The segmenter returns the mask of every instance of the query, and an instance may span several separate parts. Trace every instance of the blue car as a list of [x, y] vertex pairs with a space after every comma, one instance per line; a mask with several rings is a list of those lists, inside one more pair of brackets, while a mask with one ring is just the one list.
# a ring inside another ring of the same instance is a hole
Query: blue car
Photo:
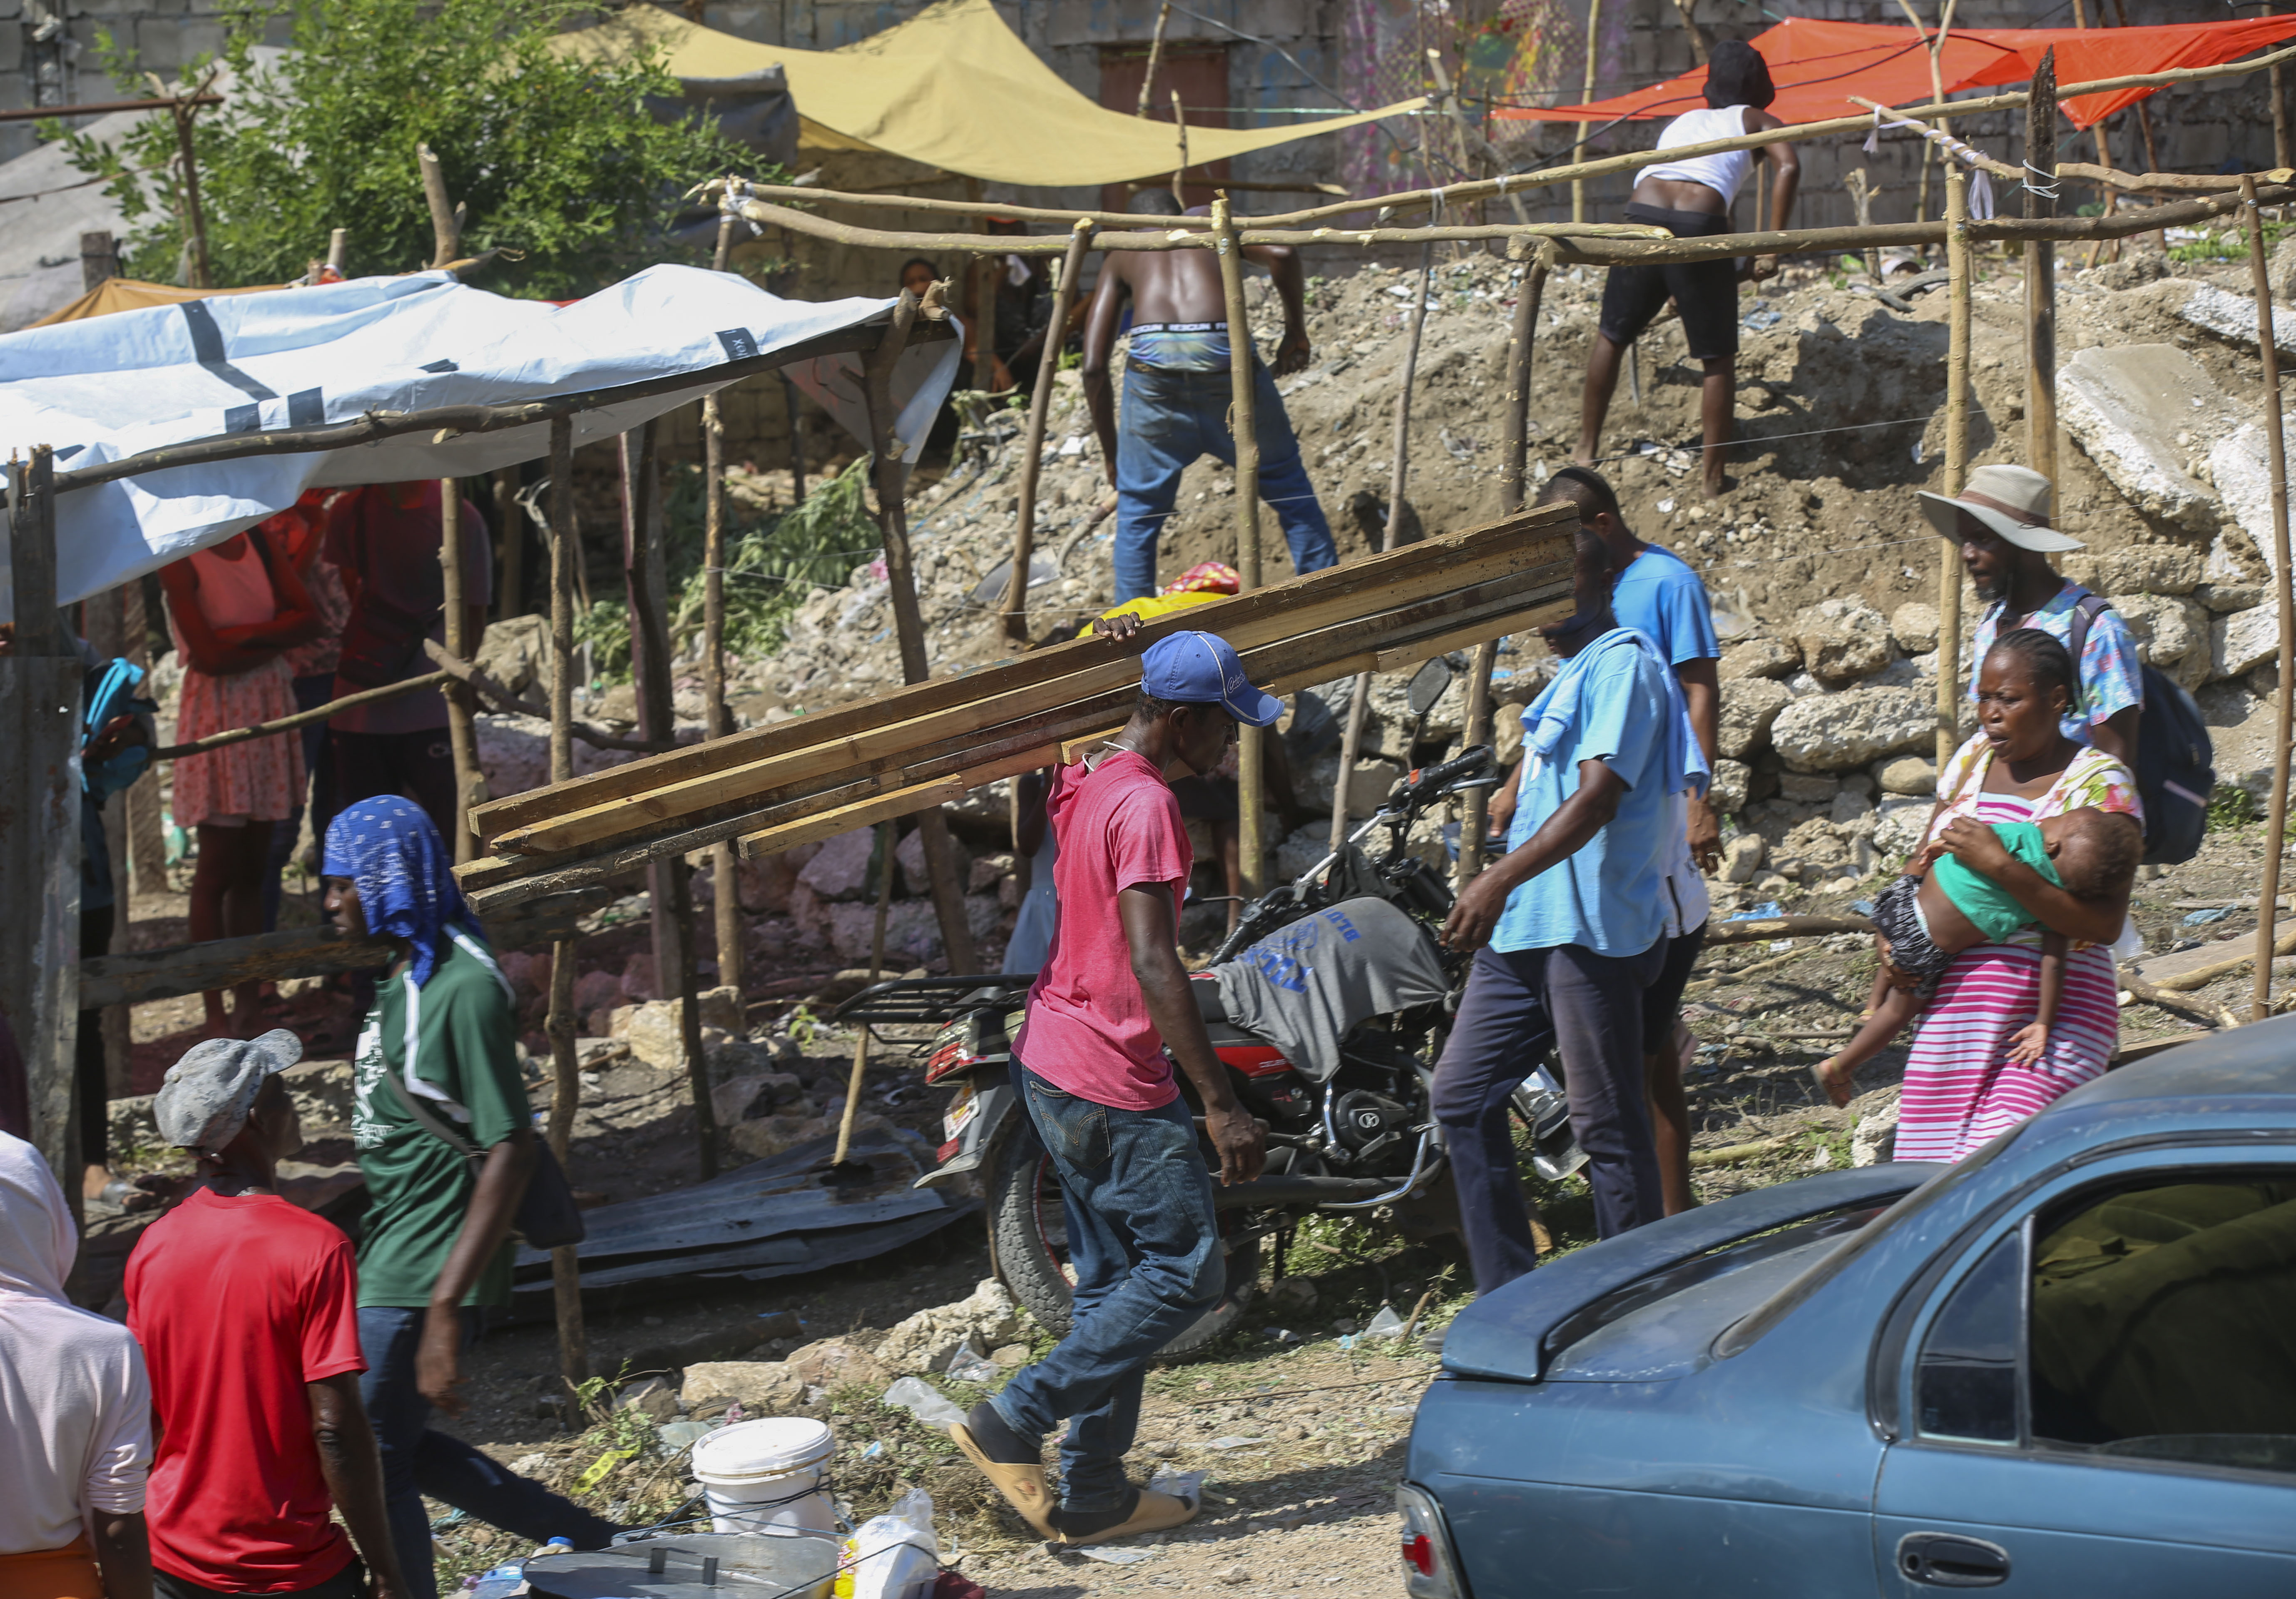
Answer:
[[1419, 1599], [1596, 1595], [1915, 1596], [1941, 1589], [1999, 1588], [2005, 1595], [2210, 1599], [2296, 1596], [2296, 1017], [2244, 1028], [2109, 1073], [1951, 1168], [1902, 1164], [1837, 1171], [1740, 1195], [1583, 1250], [1483, 1298], [1455, 1321], [1414, 1428], [1400, 1506], [1407, 1591]]

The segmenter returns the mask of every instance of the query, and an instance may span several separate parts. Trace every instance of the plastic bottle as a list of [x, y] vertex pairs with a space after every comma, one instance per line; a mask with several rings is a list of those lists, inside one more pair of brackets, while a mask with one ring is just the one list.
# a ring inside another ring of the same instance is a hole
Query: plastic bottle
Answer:
[[498, 1565], [484, 1573], [468, 1590], [471, 1599], [508, 1599], [525, 1589], [522, 1562], [512, 1562]]

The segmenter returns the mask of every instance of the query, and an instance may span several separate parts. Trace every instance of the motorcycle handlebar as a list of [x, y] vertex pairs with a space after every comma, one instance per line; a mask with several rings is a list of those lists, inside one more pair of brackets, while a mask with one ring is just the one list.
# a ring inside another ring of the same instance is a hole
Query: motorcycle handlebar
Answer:
[[1494, 751], [1489, 745], [1473, 745], [1454, 759], [1411, 772], [1405, 780], [1406, 791], [1414, 793], [1440, 789], [1456, 780], [1488, 769]]

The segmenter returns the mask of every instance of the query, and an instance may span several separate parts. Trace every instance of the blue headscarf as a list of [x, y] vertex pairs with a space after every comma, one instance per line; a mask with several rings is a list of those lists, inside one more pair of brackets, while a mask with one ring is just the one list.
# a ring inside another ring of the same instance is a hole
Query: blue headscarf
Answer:
[[326, 834], [322, 874], [347, 878], [353, 883], [371, 933], [407, 940], [412, 947], [411, 977], [418, 988], [427, 981], [445, 953], [447, 924], [459, 922], [475, 931], [476, 923], [452, 874], [452, 855], [430, 816], [413, 800], [384, 794], [353, 804], [334, 816]]

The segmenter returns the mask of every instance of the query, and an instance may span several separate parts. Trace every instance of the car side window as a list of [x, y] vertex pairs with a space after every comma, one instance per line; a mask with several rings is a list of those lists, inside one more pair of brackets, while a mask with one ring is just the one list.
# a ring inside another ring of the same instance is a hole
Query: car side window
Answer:
[[1917, 1363], [1915, 1398], [1921, 1432], [1930, 1437], [2014, 1444], [2019, 1438], [2018, 1374], [2025, 1261], [2024, 1235], [2021, 1230], [2000, 1239], [1956, 1288], [1925, 1334]]
[[2081, 1195], [2057, 1212], [2037, 1218], [2031, 1270], [2029, 1341], [2030, 1431], [2035, 1441], [2120, 1456], [2296, 1473], [2296, 1171], [2283, 1170], [2163, 1182]]

